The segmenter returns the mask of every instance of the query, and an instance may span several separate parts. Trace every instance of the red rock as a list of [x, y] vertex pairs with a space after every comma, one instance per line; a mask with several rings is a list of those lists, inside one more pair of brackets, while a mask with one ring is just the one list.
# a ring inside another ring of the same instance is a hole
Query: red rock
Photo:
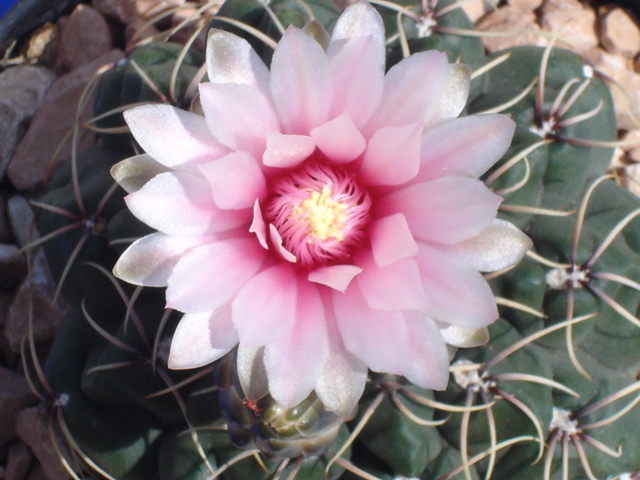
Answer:
[[[79, 100], [88, 82], [98, 70], [116, 62], [124, 56], [120, 50], [114, 50], [109, 53], [57, 79], [48, 91], [26, 134], [20, 143], [7, 169], [7, 175], [17, 190], [32, 190], [41, 185], [50, 170], [58, 167], [70, 157], [71, 151], [70, 141], [64, 141], [75, 123]], [[96, 133], [81, 128], [78, 140], [78, 151], [96, 143]], [[88, 101], [79, 118], [80, 124], [92, 118], [92, 102]], [[54, 155], [62, 142], [63, 146], [54, 159]]]
[[61, 33], [59, 54], [61, 63], [71, 71], [98, 58], [110, 52], [112, 40], [108, 24], [102, 15], [95, 9], [89, 6], [80, 4], [73, 10]]
[[[51, 439], [48, 431], [45, 425], [41, 421], [38, 407], [24, 409], [16, 415], [16, 431], [21, 440], [29, 446], [36, 456], [42, 467], [46, 480], [67, 480], [71, 478], [62, 465], [59, 455], [51, 443]], [[63, 439], [59, 441], [64, 451]]]
[[14, 425], [15, 418], [17, 413], [26, 407], [33, 404], [36, 400], [36, 398], [31, 391], [26, 379], [8, 368], [0, 367], [0, 446], [15, 438], [16, 432]]

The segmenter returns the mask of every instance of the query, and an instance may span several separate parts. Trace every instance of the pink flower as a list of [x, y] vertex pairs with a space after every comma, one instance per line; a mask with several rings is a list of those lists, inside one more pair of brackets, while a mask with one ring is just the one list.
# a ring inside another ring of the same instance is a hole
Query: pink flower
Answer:
[[278, 44], [269, 70], [245, 40], [224, 31], [211, 31], [207, 51], [208, 82], [199, 86], [203, 116], [164, 105], [141, 106], [125, 112], [126, 121], [145, 152], [114, 166], [113, 175], [129, 193], [126, 203], [135, 216], [158, 231], [136, 241], [126, 250], [114, 268], [115, 275], [133, 284], [166, 287], [167, 306], [185, 313], [172, 339], [169, 366], [175, 369], [194, 368], [213, 362], [238, 345], [238, 367], [249, 396], [269, 393], [286, 408], [296, 405], [314, 390], [327, 409], [346, 416], [361, 396], [369, 369], [399, 375], [424, 388], [444, 389], [447, 385], [449, 353], [446, 345], [473, 346], [486, 341], [486, 326], [498, 317], [494, 296], [480, 272], [497, 270], [516, 264], [530, 246], [529, 239], [510, 223], [495, 219], [500, 198], [477, 179], [507, 151], [515, 128], [508, 116], [493, 114], [458, 117], [468, 96], [469, 70], [463, 65], [450, 65], [445, 54], [433, 50], [412, 55], [385, 73], [385, 38], [381, 18], [371, 5], [361, 1], [348, 8], [339, 19], [326, 49], [300, 29], [289, 27]]

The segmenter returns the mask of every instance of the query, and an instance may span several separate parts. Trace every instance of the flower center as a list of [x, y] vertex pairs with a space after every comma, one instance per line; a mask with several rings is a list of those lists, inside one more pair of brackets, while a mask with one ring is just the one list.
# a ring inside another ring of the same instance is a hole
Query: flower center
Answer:
[[367, 192], [360, 187], [350, 173], [323, 163], [310, 161], [281, 178], [273, 185], [271, 198], [266, 206], [265, 213], [266, 219], [275, 226], [282, 239], [282, 244], [285, 249], [294, 255], [301, 265], [310, 266], [333, 264], [346, 261], [354, 248], [361, 243], [365, 236], [364, 229], [368, 222], [371, 201]]

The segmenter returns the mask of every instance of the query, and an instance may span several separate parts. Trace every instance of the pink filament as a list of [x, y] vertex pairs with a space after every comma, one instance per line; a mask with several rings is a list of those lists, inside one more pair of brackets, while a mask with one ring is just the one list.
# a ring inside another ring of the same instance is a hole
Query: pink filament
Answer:
[[[277, 181], [271, 191], [271, 198], [265, 208], [265, 218], [275, 226], [282, 238], [284, 248], [296, 256], [298, 263], [304, 266], [318, 266], [345, 262], [352, 254], [354, 248], [363, 242], [366, 235], [364, 230], [368, 222], [371, 200], [369, 194], [358, 185], [352, 175], [348, 172], [320, 162], [310, 161]], [[337, 226], [341, 235], [341, 239], [331, 236], [321, 239], [314, 235], [308, 223], [301, 220], [298, 212], [301, 204], [316, 192], [321, 193], [325, 187], [329, 189], [331, 201], [340, 203], [344, 220]]]

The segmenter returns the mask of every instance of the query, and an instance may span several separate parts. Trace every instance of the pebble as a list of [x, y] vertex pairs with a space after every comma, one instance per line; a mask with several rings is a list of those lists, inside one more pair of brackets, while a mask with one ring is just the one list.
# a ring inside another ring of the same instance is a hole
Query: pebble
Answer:
[[595, 32], [596, 22], [596, 14], [592, 9], [585, 6], [577, 0], [548, 0], [542, 5], [541, 12], [541, 27], [546, 31], [553, 33], [559, 32], [562, 40], [568, 42], [575, 51], [582, 52], [597, 46], [599, 41]]
[[109, 53], [111, 49], [112, 39], [108, 24], [104, 17], [95, 9], [89, 6], [80, 4], [74, 10], [66, 22], [62, 31], [60, 41], [59, 60], [68, 70], [73, 70], [98, 58]]
[[[33, 407], [22, 410], [16, 415], [16, 431], [21, 440], [29, 446], [41, 464], [43, 473], [46, 480], [69, 480], [70, 476], [62, 465], [58, 454], [51, 443], [49, 432], [40, 420], [40, 412], [37, 407]], [[64, 440], [59, 438], [58, 441], [60, 447], [66, 450], [64, 446]]]
[[[14, 186], [19, 190], [34, 190], [40, 187], [50, 173], [70, 158], [71, 152], [71, 142], [64, 140], [72, 130], [75, 123], [79, 101], [87, 84], [97, 71], [121, 59], [124, 53], [119, 50], [113, 50], [107, 54], [57, 79], [47, 92], [27, 132], [18, 146], [7, 170], [7, 175]], [[86, 129], [80, 129], [77, 147], [79, 151], [97, 142], [97, 134]], [[93, 117], [93, 104], [89, 100], [80, 114], [79, 123], [83, 124]]]
[[27, 199], [21, 195], [15, 195], [9, 199], [7, 206], [8, 215], [14, 238], [18, 246], [22, 248], [28, 245], [39, 237], [34, 221], [34, 213]]
[[498, 35], [494, 37], [489, 36], [483, 38], [486, 49], [491, 53], [510, 47], [521, 45], [543, 45], [547, 43], [546, 38], [536, 34], [540, 29], [535, 22], [535, 17], [532, 12], [525, 14], [515, 7], [508, 5], [497, 10], [490, 12], [478, 22], [477, 26], [479, 30], [501, 34], [508, 31], [509, 35]]
[[601, 21], [601, 30], [600, 39], [603, 46], [608, 52], [625, 56], [626, 57], [633, 57], [640, 52], [640, 32], [639, 27], [626, 12], [621, 8], [614, 8], [604, 15]]
[[26, 407], [35, 403], [36, 398], [31, 391], [28, 383], [24, 377], [7, 368], [0, 366], [0, 446], [4, 445], [16, 437], [16, 430], [13, 424], [17, 413]]
[[33, 456], [27, 445], [21, 442], [17, 442], [9, 447], [7, 455], [8, 458], [6, 466], [6, 470], [4, 480], [22, 480], [26, 478]]
[[7, 289], [13, 288], [23, 280], [27, 273], [27, 263], [23, 254], [19, 253], [17, 246], [10, 244], [0, 244], [0, 288]]
[[55, 79], [55, 74], [47, 68], [29, 65], [19, 65], [7, 69], [0, 74], [0, 137], [2, 141], [0, 145], [0, 181], [4, 178], [4, 174], [21, 136], [24, 131], [23, 124], [32, 119], [45, 94]]

